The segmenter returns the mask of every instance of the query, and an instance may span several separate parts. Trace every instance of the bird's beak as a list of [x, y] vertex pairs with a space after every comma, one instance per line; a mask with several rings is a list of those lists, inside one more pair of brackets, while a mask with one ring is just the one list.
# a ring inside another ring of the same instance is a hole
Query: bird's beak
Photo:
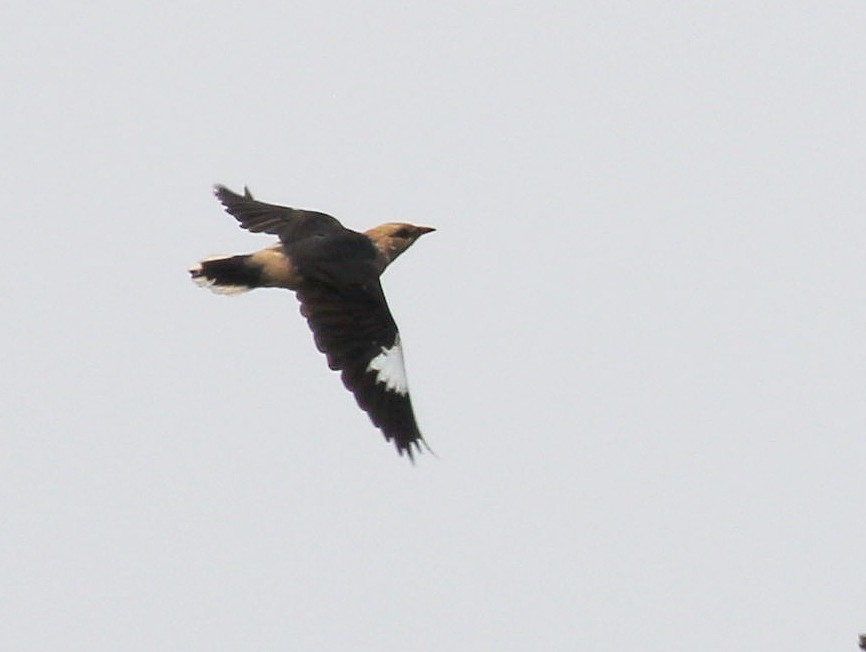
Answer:
[[419, 236], [428, 233], [436, 231], [436, 229], [432, 227], [418, 226], [417, 229]]

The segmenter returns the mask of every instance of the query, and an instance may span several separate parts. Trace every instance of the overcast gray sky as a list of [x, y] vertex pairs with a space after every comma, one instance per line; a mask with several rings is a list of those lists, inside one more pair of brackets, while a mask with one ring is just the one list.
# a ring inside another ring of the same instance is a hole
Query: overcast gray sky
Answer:
[[[3, 649], [116, 651], [417, 650], [853, 650], [866, 624], [866, 291], [866, 5], [861, 1], [424, 3], [270, 2], [13, 2], [3, 9], [1, 130], [2, 136], [2, 433], [0, 453], [0, 637]], [[251, 189], [264, 201], [324, 210], [357, 230], [394, 219], [436, 226], [382, 279], [402, 335], [417, 418], [437, 457], [423, 454], [414, 468], [386, 444], [320, 356], [290, 293], [270, 290], [237, 297], [216, 296], [189, 283], [186, 267], [207, 255], [252, 251], [272, 239], [243, 232], [210, 196], [214, 182]]]

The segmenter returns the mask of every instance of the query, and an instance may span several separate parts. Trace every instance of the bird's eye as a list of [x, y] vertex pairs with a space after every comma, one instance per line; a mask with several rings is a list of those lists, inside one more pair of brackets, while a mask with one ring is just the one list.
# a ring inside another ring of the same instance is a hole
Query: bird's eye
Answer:
[[402, 227], [394, 233], [393, 237], [400, 238], [406, 238], [410, 237], [410, 232], [408, 228]]

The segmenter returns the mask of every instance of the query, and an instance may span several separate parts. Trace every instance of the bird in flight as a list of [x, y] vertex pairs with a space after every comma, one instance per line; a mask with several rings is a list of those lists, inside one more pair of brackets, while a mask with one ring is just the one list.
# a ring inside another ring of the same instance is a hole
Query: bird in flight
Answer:
[[242, 196], [218, 184], [213, 192], [229, 214], [247, 231], [277, 235], [280, 243], [254, 253], [205, 259], [189, 270], [195, 282], [218, 293], [236, 294], [260, 287], [286, 288], [295, 292], [318, 349], [325, 354], [330, 369], [341, 372], [342, 382], [354, 395], [358, 404], [389, 441], [393, 441], [400, 455], [406, 452], [411, 460], [424, 441], [416, 422], [410, 398], [399, 332], [387, 304], [379, 279], [384, 270], [422, 235], [436, 229], [404, 223], [386, 223], [361, 233], [345, 228], [333, 217], [323, 213], [263, 203], [254, 199], [247, 187]]

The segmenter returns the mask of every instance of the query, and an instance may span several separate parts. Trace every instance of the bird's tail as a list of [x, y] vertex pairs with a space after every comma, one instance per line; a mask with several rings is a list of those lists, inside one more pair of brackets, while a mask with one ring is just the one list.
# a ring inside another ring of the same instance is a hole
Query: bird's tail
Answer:
[[252, 254], [245, 255], [222, 256], [205, 259], [195, 266], [189, 269], [192, 279], [198, 284], [220, 294], [238, 294], [262, 286], [262, 267], [251, 262]]

